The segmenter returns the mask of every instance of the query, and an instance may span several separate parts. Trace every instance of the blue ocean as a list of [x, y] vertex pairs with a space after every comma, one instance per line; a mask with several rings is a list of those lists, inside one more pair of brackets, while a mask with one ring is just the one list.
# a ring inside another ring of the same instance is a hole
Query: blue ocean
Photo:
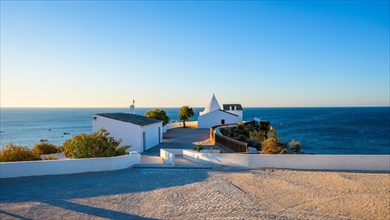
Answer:
[[[249, 121], [256, 117], [269, 121], [277, 129], [280, 139], [287, 142], [293, 140], [301, 141], [303, 152], [313, 154], [360, 154], [371, 155], [375, 154], [390, 155], [390, 107], [338, 107], [336, 108], [244, 108], [244, 120]], [[39, 143], [41, 139], [45, 139], [52, 143], [59, 145], [74, 135], [91, 132], [93, 113], [116, 112], [127, 112], [128, 108], [1, 108], [0, 117], [0, 147], [4, 147], [8, 143], [32, 147], [35, 143]], [[171, 120], [178, 120], [179, 108], [161, 108], [166, 111]], [[155, 108], [137, 108], [135, 113], [143, 115], [148, 111]], [[195, 116], [190, 120], [196, 120], [199, 113], [204, 108], [194, 108]]]

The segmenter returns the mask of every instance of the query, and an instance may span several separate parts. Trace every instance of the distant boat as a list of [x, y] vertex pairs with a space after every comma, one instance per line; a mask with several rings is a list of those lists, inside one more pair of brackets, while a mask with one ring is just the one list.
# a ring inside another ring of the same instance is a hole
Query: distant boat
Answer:
[[46, 139], [41, 139], [40, 142], [48, 142], [48, 140]]
[[62, 133], [65, 135], [69, 135], [71, 133], [67, 132]]

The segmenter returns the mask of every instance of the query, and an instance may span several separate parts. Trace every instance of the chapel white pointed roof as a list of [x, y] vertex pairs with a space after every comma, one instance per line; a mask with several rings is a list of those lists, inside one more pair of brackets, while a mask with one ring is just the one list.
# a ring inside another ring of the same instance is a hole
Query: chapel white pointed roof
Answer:
[[213, 95], [210, 102], [209, 103], [201, 113], [200, 113], [201, 115], [206, 114], [213, 111], [221, 109], [219, 104], [214, 94]]

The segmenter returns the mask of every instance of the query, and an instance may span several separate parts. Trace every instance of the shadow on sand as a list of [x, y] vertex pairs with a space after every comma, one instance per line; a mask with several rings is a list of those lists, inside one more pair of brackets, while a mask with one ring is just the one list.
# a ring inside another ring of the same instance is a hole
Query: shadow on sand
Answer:
[[[193, 183], [203, 181], [208, 177], [209, 170], [205, 170], [199, 169], [195, 170], [181, 169], [138, 169], [132, 168], [118, 171], [89, 173], [68, 175], [45, 176], [3, 179], [0, 180], [0, 203], [35, 202], [45, 203], [57, 207], [72, 211], [99, 217], [114, 219], [151, 219], [127, 213], [75, 203], [69, 200], [75, 199], [141, 192], [154, 190], [169, 187], [179, 186]], [[29, 219], [17, 213], [11, 213], [0, 208], [0, 215], [22, 219]]]

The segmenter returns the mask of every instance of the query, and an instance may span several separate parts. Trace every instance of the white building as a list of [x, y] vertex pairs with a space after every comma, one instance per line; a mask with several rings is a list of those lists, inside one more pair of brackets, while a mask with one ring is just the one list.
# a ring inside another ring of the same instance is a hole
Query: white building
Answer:
[[[94, 115], [92, 128], [93, 132], [95, 132], [102, 128], [106, 130], [116, 139], [122, 138], [121, 145], [131, 145], [130, 151], [135, 151], [142, 152], [151, 148], [157, 145], [162, 142], [162, 121], [146, 117], [145, 116], [127, 113], [102, 113]], [[132, 110], [134, 113], [134, 107]]]
[[233, 114], [238, 115], [239, 119], [239, 121], [242, 121], [243, 119], [243, 109], [241, 105], [242, 104], [223, 104], [223, 110], [229, 112]]
[[198, 128], [209, 128], [216, 125], [227, 124], [233, 124], [242, 121], [243, 115], [243, 110], [241, 105], [239, 104], [229, 104], [223, 105], [225, 109], [221, 109], [221, 108], [214, 94], [213, 94], [212, 98], [210, 102], [202, 112], [200, 112], [198, 119]]

